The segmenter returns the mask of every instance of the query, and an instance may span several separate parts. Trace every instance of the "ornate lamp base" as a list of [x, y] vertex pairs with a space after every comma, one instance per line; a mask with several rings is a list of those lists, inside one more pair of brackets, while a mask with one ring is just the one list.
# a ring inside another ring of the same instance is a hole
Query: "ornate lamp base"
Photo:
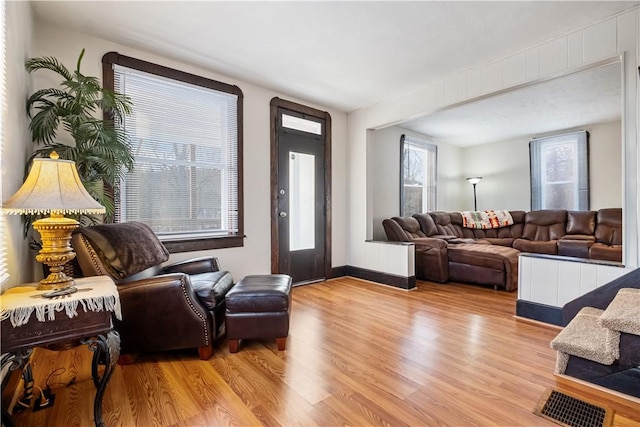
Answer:
[[63, 270], [66, 263], [74, 259], [76, 255], [70, 244], [72, 231], [80, 224], [74, 219], [63, 217], [61, 213], [52, 212], [50, 217], [38, 220], [33, 223], [33, 228], [39, 232], [41, 236], [42, 245], [41, 249], [36, 257], [37, 261], [48, 266], [50, 270], [50, 274], [45, 278], [41, 280], [36, 288], [38, 290], [49, 290], [64, 289], [68, 288], [74, 284], [74, 280], [65, 274]]

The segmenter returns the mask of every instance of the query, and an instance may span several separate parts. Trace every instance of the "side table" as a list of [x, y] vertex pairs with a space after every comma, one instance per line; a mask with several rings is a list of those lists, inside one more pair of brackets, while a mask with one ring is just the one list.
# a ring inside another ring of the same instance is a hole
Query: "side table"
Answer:
[[[2, 354], [1, 367], [10, 366], [10, 370], [21, 369], [26, 366], [23, 372], [25, 383], [31, 379], [31, 368], [27, 363], [35, 347], [43, 347], [55, 350], [65, 349], [84, 344], [93, 352], [92, 363], [92, 377], [97, 390], [94, 401], [94, 424], [99, 427], [105, 426], [102, 417], [102, 399], [120, 352], [120, 337], [113, 329], [112, 314], [121, 319], [120, 303], [116, 286], [107, 275], [75, 279], [76, 293], [52, 298], [41, 297], [47, 291], [37, 291], [35, 283], [10, 289], [0, 296], [0, 314], [1, 350]], [[2, 423], [9, 427], [14, 425], [11, 417], [6, 409], [2, 406]], [[100, 366], [104, 367], [101, 373]]]

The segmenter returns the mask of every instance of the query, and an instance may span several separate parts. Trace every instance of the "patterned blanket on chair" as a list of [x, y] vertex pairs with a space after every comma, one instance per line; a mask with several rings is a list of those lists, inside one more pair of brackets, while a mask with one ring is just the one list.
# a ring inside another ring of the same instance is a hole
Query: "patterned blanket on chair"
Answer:
[[463, 227], [475, 229], [484, 229], [497, 228], [512, 225], [514, 222], [510, 212], [506, 210], [487, 210], [483, 211], [464, 211], [460, 212], [462, 216]]

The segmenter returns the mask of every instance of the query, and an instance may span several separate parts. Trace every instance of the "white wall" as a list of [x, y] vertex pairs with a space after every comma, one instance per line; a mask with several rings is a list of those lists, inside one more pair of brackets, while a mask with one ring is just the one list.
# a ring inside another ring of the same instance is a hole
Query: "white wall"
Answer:
[[[462, 168], [465, 176], [482, 176], [483, 180], [477, 186], [478, 209], [530, 210], [530, 184], [529, 141], [534, 137], [546, 136], [548, 134], [539, 134], [507, 141], [503, 141], [462, 148]], [[595, 210], [605, 208], [622, 206], [622, 150], [621, 121], [616, 121], [585, 126], [574, 130], [587, 130], [590, 135], [589, 141], [590, 181], [590, 209]], [[463, 209], [473, 209], [472, 197]], [[575, 129], [559, 129], [556, 133], [561, 133]]]
[[623, 194], [622, 190], [624, 179], [623, 173], [622, 142], [622, 123], [617, 121], [595, 125], [587, 128], [590, 134], [589, 144], [590, 172], [590, 209], [595, 210], [612, 207], [623, 207]]
[[[2, 190], [1, 197], [3, 201], [10, 197], [19, 189], [23, 181], [23, 166], [32, 148], [28, 131], [28, 122], [25, 112], [25, 103], [30, 91], [29, 79], [24, 68], [24, 60], [30, 56], [32, 45], [32, 19], [29, 3], [11, 1], [6, 3], [6, 77], [5, 108], [3, 113], [2, 158]], [[27, 241], [23, 238], [21, 216], [9, 215], [5, 217], [5, 225], [1, 235], [7, 245], [7, 259], [10, 278], [2, 286], [2, 290], [33, 280], [33, 269], [35, 253], [30, 252]]]
[[[623, 131], [624, 186], [623, 191], [624, 262], [629, 269], [639, 265], [638, 242], [640, 238], [638, 224], [640, 213], [638, 207], [639, 199], [637, 185], [640, 174], [638, 154], [639, 125], [638, 102], [638, 70], [640, 51], [640, 8], [636, 7], [629, 12], [604, 20], [513, 54], [477, 68], [461, 71], [429, 84], [415, 92], [350, 113], [348, 135], [350, 144], [349, 151], [349, 264], [357, 267], [385, 272], [384, 265], [401, 265], [402, 261], [393, 245], [383, 245], [366, 242], [367, 236], [373, 222], [372, 186], [367, 186], [367, 179], [371, 174], [371, 164], [367, 165], [367, 144], [372, 140], [371, 129], [379, 129], [400, 123], [410, 118], [428, 114], [458, 102], [467, 101], [523, 84], [560, 76], [624, 54]], [[388, 248], [387, 252], [372, 248], [374, 245]], [[406, 270], [403, 275], [410, 276], [414, 272]]]
[[[34, 45], [33, 56], [54, 56], [68, 67], [74, 67], [81, 49], [87, 48], [82, 65], [83, 74], [102, 77], [102, 56], [109, 51], [116, 51], [122, 54], [239, 86], [244, 94], [244, 225], [246, 237], [243, 247], [193, 253], [172, 254], [171, 262], [206, 254], [213, 254], [220, 259], [222, 267], [230, 271], [237, 280], [248, 274], [270, 273], [270, 101], [274, 96], [302, 103], [306, 102], [223, 75], [151, 53], [137, 50], [102, 39], [71, 31], [45, 22], [37, 21], [34, 26]], [[332, 171], [333, 175], [332, 202], [332, 266], [346, 265], [346, 242], [347, 190], [345, 185], [347, 148], [346, 137], [347, 122], [345, 113], [315, 105], [306, 105], [328, 111], [332, 118]], [[39, 77], [33, 80], [36, 87], [55, 84], [57, 80], [44, 81]], [[16, 167], [22, 168], [24, 161], [15, 161]], [[24, 109], [23, 102], [16, 106], [21, 113]]]
[[372, 224], [373, 228], [372, 235], [373, 240], [387, 240], [382, 224], [383, 219], [399, 215], [400, 211], [400, 137], [404, 134], [438, 145], [437, 158], [437, 210], [460, 210], [461, 196], [459, 185], [460, 165], [460, 148], [452, 145], [436, 141], [429, 136], [421, 134], [396, 126], [386, 128], [375, 131], [369, 146], [373, 169], [371, 175], [373, 220]]

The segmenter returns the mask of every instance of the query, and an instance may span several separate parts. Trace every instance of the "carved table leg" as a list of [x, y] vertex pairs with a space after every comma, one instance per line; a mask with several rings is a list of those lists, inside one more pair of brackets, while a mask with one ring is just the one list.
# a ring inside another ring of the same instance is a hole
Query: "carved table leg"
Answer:
[[[113, 331], [106, 335], [101, 335], [89, 339], [84, 342], [94, 354], [92, 360], [92, 375], [94, 383], [97, 389], [94, 404], [94, 420], [96, 427], [103, 427], [104, 423], [102, 419], [102, 401], [107, 384], [112, 374], [120, 353], [120, 339], [117, 332]], [[105, 367], [101, 377], [98, 367], [101, 365]]]

